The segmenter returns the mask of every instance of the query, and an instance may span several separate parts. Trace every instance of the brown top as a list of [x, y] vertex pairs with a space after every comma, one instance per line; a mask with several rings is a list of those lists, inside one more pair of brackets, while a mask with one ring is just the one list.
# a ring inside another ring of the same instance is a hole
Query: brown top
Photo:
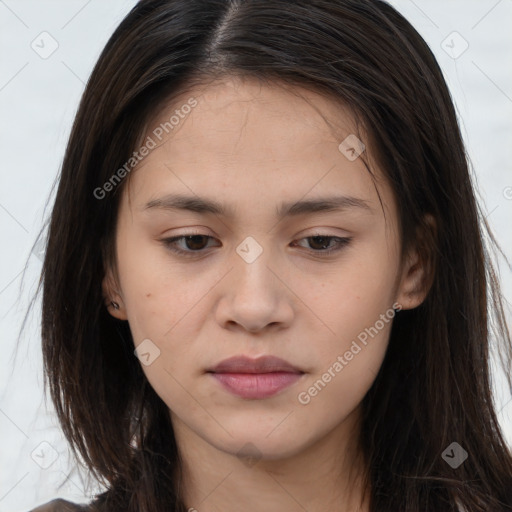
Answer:
[[96, 509], [89, 505], [80, 504], [76, 504], [62, 499], [55, 499], [32, 510], [29, 512], [91, 512]]

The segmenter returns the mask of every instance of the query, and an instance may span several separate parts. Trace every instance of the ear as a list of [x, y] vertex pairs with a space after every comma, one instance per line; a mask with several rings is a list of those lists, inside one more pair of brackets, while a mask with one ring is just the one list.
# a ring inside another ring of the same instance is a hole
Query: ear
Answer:
[[111, 270], [108, 270], [105, 275], [102, 281], [102, 288], [105, 306], [112, 316], [120, 320], [127, 320], [126, 311], [122, 296], [118, 289], [119, 287], [115, 278]]
[[425, 299], [432, 286], [435, 274], [435, 250], [437, 243], [437, 226], [434, 217], [430, 214], [425, 214], [423, 221], [417, 228], [416, 233], [416, 240], [411, 246], [404, 260], [397, 292], [397, 297], [396, 302], [401, 305], [402, 310], [413, 309], [419, 306]]

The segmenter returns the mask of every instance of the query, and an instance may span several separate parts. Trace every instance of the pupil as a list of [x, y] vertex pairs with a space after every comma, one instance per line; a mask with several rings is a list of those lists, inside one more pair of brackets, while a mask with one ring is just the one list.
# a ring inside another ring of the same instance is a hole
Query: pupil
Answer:
[[[197, 243], [198, 239], [202, 239], [205, 237], [202, 235], [192, 235], [187, 237], [187, 247], [190, 249], [199, 249], [203, 247], [201, 247], [193, 246], [196, 241]], [[192, 247], [190, 246], [190, 242], [192, 242]], [[202, 245], [199, 241], [199, 245], [201, 246]]]
[[[314, 236], [316, 237], [311, 237], [313, 241], [319, 241], [320, 248], [325, 249], [329, 245], [328, 242], [328, 238], [330, 237], [322, 236]], [[316, 242], [312, 243], [314, 244], [309, 244], [313, 246], [314, 246]]]

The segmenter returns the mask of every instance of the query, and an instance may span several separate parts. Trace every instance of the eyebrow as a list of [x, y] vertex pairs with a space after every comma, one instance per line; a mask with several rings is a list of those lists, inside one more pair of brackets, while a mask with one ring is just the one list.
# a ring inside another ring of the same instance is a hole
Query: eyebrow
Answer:
[[[276, 211], [277, 218], [281, 219], [285, 217], [297, 216], [311, 213], [341, 211], [357, 208], [371, 213], [375, 213], [366, 200], [349, 196], [328, 196], [293, 202], [284, 202], [279, 205]], [[170, 194], [163, 197], [151, 200], [145, 205], [144, 210], [158, 209], [169, 210], [183, 210], [190, 211], [201, 214], [209, 213], [217, 215], [234, 217], [234, 210], [213, 199], [196, 196], [191, 196], [176, 194]]]

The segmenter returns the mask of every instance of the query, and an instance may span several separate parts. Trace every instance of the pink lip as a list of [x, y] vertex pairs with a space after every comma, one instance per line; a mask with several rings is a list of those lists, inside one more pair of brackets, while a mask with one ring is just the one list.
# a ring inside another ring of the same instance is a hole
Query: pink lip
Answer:
[[225, 389], [238, 396], [248, 399], [261, 399], [269, 397], [288, 387], [301, 378], [304, 373], [297, 368], [282, 359], [271, 356], [264, 356], [254, 359], [243, 356], [236, 356], [223, 361], [208, 371]]

